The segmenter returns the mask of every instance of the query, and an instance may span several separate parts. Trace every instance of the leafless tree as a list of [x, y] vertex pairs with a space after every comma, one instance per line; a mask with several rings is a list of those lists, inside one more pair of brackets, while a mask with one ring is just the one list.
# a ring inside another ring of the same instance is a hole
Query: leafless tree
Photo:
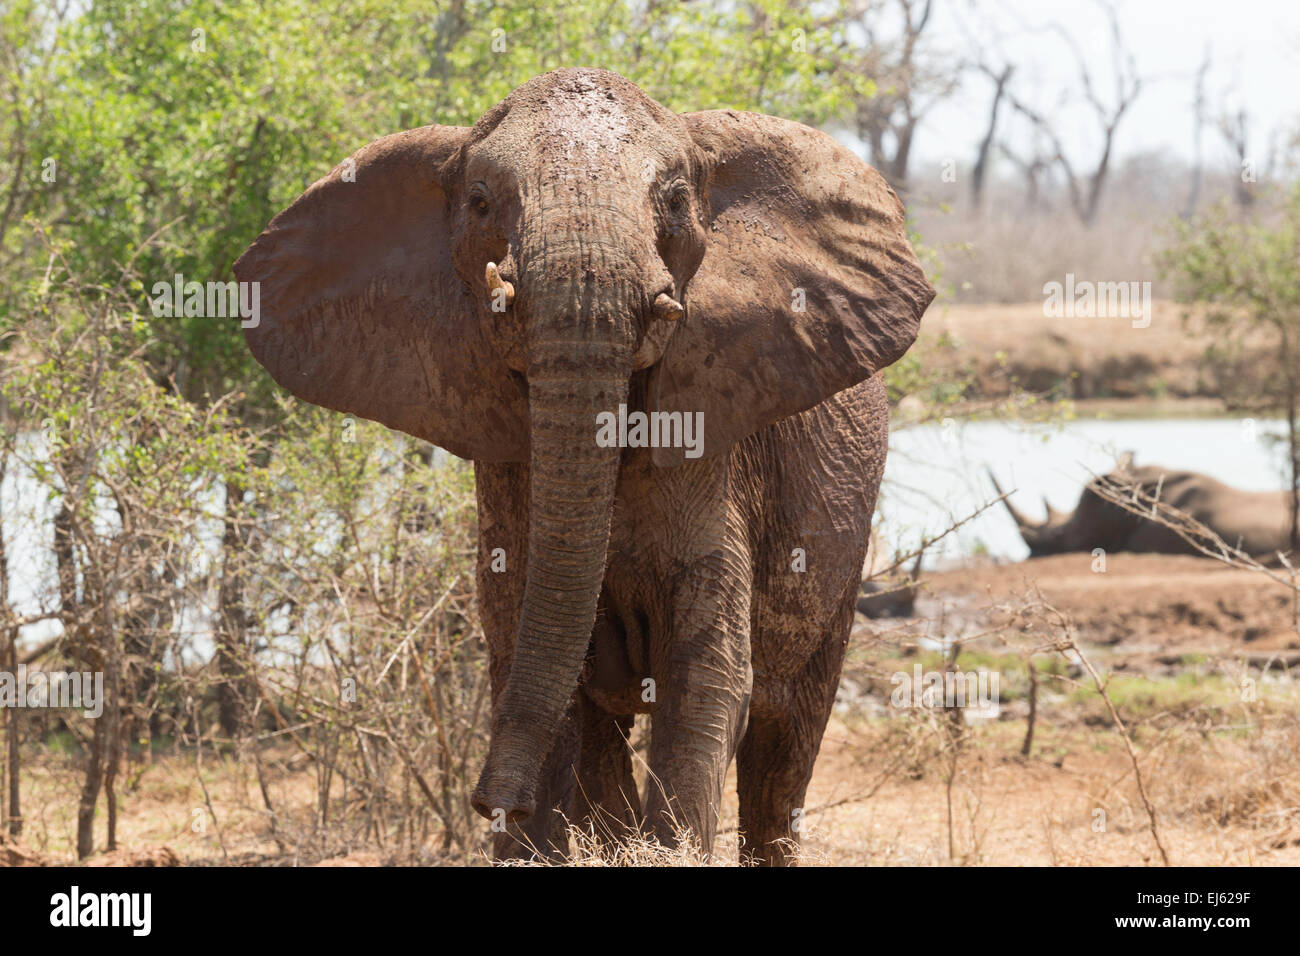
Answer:
[[[958, 88], [961, 70], [958, 64], [946, 62], [926, 49], [926, 34], [932, 23], [934, 0], [896, 0], [850, 4], [841, 17], [846, 36], [857, 36], [861, 42], [847, 41], [838, 54], [839, 66], [875, 82], [877, 89], [874, 95], [857, 99], [852, 120], [856, 133], [868, 148], [868, 159], [899, 192], [905, 192], [915, 132], [928, 111]], [[891, 29], [895, 15], [899, 23], [896, 36]]]
[[1250, 115], [1244, 107], [1224, 108], [1217, 119], [1216, 128], [1234, 156], [1237, 174], [1234, 183], [1233, 198], [1240, 208], [1249, 208], [1255, 201], [1254, 184], [1255, 180], [1254, 159], [1250, 154], [1249, 146], [1250, 134]]
[[[1096, 220], [1102, 196], [1111, 168], [1119, 126], [1144, 88], [1144, 82], [1137, 70], [1135, 57], [1125, 44], [1116, 8], [1111, 2], [1098, 2], [1105, 13], [1110, 27], [1111, 49], [1112, 91], [1109, 98], [1099, 92], [1100, 83], [1076, 39], [1062, 25], [1054, 24], [1049, 30], [1064, 41], [1076, 61], [1080, 88], [1084, 102], [1088, 105], [1100, 132], [1099, 152], [1088, 169], [1082, 169], [1071, 158], [1053, 115], [1030, 104], [1015, 90], [1006, 93], [1008, 104], [1050, 143], [1052, 162], [1064, 177], [1072, 208], [1084, 226], [1091, 226]], [[1060, 104], [1063, 108], [1069, 99], [1063, 97]]]
[[982, 63], [978, 67], [994, 84], [994, 90], [989, 109], [989, 114], [985, 133], [980, 142], [972, 172], [971, 185], [971, 205], [973, 213], [981, 210], [990, 156], [995, 143], [995, 137], [997, 132], [1000, 108], [1004, 100], [1008, 85], [1014, 73], [1014, 64], [1005, 64], [999, 71]]
[[1208, 45], [1195, 76], [1193, 107], [1193, 163], [1191, 175], [1191, 184], [1186, 205], [1183, 212], [1183, 218], [1190, 219], [1195, 213], [1200, 196], [1203, 174], [1203, 132], [1206, 120], [1207, 108], [1206, 80], [1212, 62], [1210, 49]]
[[1045, 197], [1048, 180], [1055, 164], [1055, 153], [1044, 141], [1042, 136], [1035, 133], [1030, 149], [1023, 151], [1018, 150], [1005, 140], [998, 140], [998, 152], [1015, 167], [1024, 185], [1024, 204], [1027, 209], [1038, 210], [1052, 205]]

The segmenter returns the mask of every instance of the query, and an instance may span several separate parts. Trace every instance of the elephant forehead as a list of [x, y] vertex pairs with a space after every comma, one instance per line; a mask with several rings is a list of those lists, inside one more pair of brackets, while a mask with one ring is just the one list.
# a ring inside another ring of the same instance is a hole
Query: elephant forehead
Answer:
[[612, 90], [593, 87], [573, 90], [554, 89], [543, 103], [543, 114], [540, 132], [544, 140], [561, 148], [569, 155], [577, 153], [618, 153], [632, 137], [634, 125], [626, 107]]
[[619, 172], [634, 161], [636, 133], [646, 125], [617, 99], [603, 92], [567, 93], [556, 91], [547, 99], [511, 110], [507, 118], [471, 152], [471, 171], [481, 165], [504, 172], [511, 171], [515, 179], [526, 188], [551, 182], [598, 182], [623, 177]]
[[582, 68], [558, 70], [536, 77], [515, 90], [481, 119], [467, 145], [468, 169], [475, 177], [512, 176], [511, 182], [494, 181], [508, 189], [517, 184], [526, 193], [537, 187], [557, 188], [581, 199], [588, 184], [645, 182], [650, 183], [678, 169], [688, 169], [694, 156], [686, 123], [625, 78], [609, 71]]
[[499, 107], [503, 114], [485, 145], [502, 160], [528, 154], [548, 163], [603, 167], [639, 154], [641, 145], [668, 148], [661, 140], [684, 137], [685, 128], [677, 117], [624, 78], [606, 70], [568, 69], [545, 74], [516, 89]]

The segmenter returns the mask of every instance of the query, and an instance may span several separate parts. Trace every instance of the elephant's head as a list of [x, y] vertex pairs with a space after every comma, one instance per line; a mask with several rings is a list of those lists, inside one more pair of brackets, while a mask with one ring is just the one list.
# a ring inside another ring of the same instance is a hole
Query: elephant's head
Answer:
[[[703, 412], [705, 456], [716, 455], [759, 428], [813, 406], [892, 363], [909, 347], [933, 293], [907, 242], [902, 205], [881, 177], [828, 137], [807, 127], [759, 115], [726, 111], [674, 115], [615, 73], [562, 69], [530, 80], [469, 129], [431, 126], [377, 139], [315, 184], [275, 219], [235, 265], [238, 280], [260, 282], [261, 322], [245, 332], [253, 353], [279, 383], [309, 402], [371, 418], [475, 460], [530, 463], [531, 495], [526, 587], [510, 677], [493, 722], [490, 752], [472, 802], [486, 816], [499, 807], [516, 820], [532, 813], [534, 786], [566, 704], [577, 686], [601, 588], [621, 449], [597, 445], [597, 415], [630, 400], [652, 411]], [[683, 448], [656, 448], [656, 465], [680, 464]]]

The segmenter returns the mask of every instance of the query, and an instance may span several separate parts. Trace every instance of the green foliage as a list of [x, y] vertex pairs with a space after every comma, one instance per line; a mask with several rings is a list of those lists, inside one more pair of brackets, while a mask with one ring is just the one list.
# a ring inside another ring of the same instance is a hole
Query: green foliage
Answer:
[[[472, 467], [373, 423], [358, 422], [285, 398], [272, 404], [256, 433], [234, 420], [228, 402], [202, 406], [155, 382], [141, 358], [148, 332], [129, 290], [85, 281], [69, 266], [67, 243], [48, 243], [48, 280], [25, 288], [17, 304], [26, 318], [0, 371], [0, 395], [25, 425], [0, 431], [0, 475], [21, 491], [5, 508], [0, 546], [12, 541], [22, 525], [53, 529], [53, 544], [23, 563], [39, 609], [31, 618], [61, 625], [58, 656], [103, 671], [109, 708], [77, 738], [99, 761], [82, 763], [93, 806], [104, 765], [121, 766], [128, 741], [146, 741], [154, 725], [187, 742], [196, 727], [211, 726], [204, 701], [234, 684], [248, 718], [278, 730], [286, 714], [295, 722], [292, 744], [340, 772], [386, 810], [364, 824], [394, 830], [437, 819], [447, 852], [475, 853], [482, 827], [464, 795], [481, 760], [487, 732], [488, 669], [475, 600], [476, 530]], [[275, 826], [315, 833], [325, 822], [314, 811], [299, 823], [284, 815]], [[351, 833], [362, 810], [340, 803], [330, 822]], [[0, 593], [0, 622], [7, 628], [35, 607], [15, 610]], [[431, 797], [412, 801], [411, 775]]]
[[[268, 383], [249, 358], [236, 324], [200, 318], [154, 319], [145, 306], [145, 290], [180, 273], [189, 281], [229, 280], [233, 261], [275, 212], [358, 147], [381, 135], [425, 124], [467, 125], [531, 76], [562, 66], [598, 66], [621, 72], [674, 110], [732, 107], [763, 110], [811, 122], [823, 120], [871, 87], [834, 71], [830, 54], [840, 38], [813, 22], [805, 7], [766, 0], [745, 5], [569, 0], [547, 5], [519, 0], [450, 0], [432, 5], [404, 0], [368, 0], [330, 8], [302, 0], [271, 4], [216, 0], [95, 0], [79, 15], [59, 24], [38, 0], [0, 6], [6, 32], [35, 38], [10, 48], [10, 56], [27, 64], [11, 94], [16, 101], [40, 105], [39, 122], [24, 120], [22, 182], [30, 183], [39, 160], [53, 160], [56, 179], [24, 193], [26, 209], [76, 241], [68, 252], [73, 269], [95, 281], [114, 283], [128, 260], [141, 280], [139, 307], [150, 327], [149, 361], [188, 397], [201, 400]], [[38, 274], [45, 264], [35, 256], [22, 263], [27, 275]]]
[[1179, 300], [1208, 304], [1210, 321], [1227, 327], [1245, 318], [1252, 323], [1280, 328], [1300, 326], [1300, 274], [1296, 274], [1300, 256], [1300, 187], [1294, 190], [1277, 215], [1261, 222], [1236, 219], [1225, 204], [1221, 204], [1199, 219], [1174, 225], [1174, 241], [1159, 257], [1160, 266], [1175, 279]]
[[[0, 395], [27, 420], [40, 425], [41, 442], [24, 442], [21, 436], [6, 433], [3, 453], [14, 453], [34, 478], [75, 512], [82, 525], [82, 547], [109, 546], [123, 529], [179, 541], [189, 534], [196, 510], [194, 501], [217, 473], [242, 470], [246, 456], [240, 432], [222, 408], [203, 410], [153, 381], [143, 363], [132, 360], [142, 348], [143, 324], [130, 296], [117, 289], [74, 284], [56, 268], [53, 279], [19, 301], [27, 318], [17, 351], [0, 380]], [[63, 268], [65, 248], [51, 246], [52, 263]], [[117, 524], [100, 521], [105, 504], [117, 513]]]
[[1276, 358], [1274, 368], [1256, 376], [1262, 394], [1246, 397], [1246, 407], [1261, 410], [1283, 409], [1286, 415], [1291, 517], [1289, 537], [1292, 549], [1300, 548], [1300, 186], [1296, 186], [1278, 211], [1261, 222], [1234, 218], [1223, 203], [1196, 221], [1176, 223], [1173, 241], [1160, 258], [1162, 268], [1173, 275], [1180, 301], [1204, 304], [1209, 325], [1223, 333], [1216, 351], [1229, 355], [1253, 333], [1270, 337], [1268, 354]]

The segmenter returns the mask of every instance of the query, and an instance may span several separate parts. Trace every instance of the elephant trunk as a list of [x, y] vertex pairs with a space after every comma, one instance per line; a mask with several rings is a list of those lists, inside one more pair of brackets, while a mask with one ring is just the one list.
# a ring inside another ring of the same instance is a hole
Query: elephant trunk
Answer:
[[[597, 445], [597, 416], [626, 401], [631, 365], [631, 348], [617, 346], [605, 332], [618, 322], [607, 311], [620, 309], [606, 300], [622, 296], [579, 291], [586, 281], [567, 281], [567, 301], [553, 305], [570, 316], [549, 342], [534, 341], [530, 349], [529, 398], [531, 420], [530, 511], [527, 575], [520, 620], [508, 681], [494, 717], [489, 755], [470, 802], [481, 815], [521, 822], [535, 812], [535, 787], [569, 701], [577, 687], [593, 627], [605, 569], [620, 450]], [[536, 294], [537, 308], [545, 308], [546, 295]]]

